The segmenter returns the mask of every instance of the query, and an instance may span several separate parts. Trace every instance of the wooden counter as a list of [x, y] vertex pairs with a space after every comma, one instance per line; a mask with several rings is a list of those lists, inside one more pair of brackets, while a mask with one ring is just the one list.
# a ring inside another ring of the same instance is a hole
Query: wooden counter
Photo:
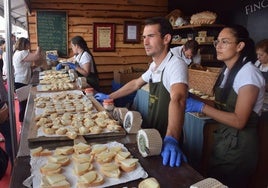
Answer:
[[[87, 143], [104, 143], [110, 141], [117, 141], [124, 144], [132, 154], [135, 157], [139, 159], [140, 163], [146, 172], [148, 173], [149, 177], [155, 177], [160, 183], [161, 187], [169, 188], [177, 187], [184, 188], [189, 188], [193, 184], [203, 179], [201, 175], [190, 166], [186, 162], [179, 167], [172, 167], [162, 165], [162, 156], [155, 156], [144, 158], [140, 155], [136, 142], [136, 134], [129, 134], [127, 135], [123, 135], [111, 137], [93, 138], [87, 139]], [[25, 116], [25, 120], [22, 128], [22, 132], [21, 136], [19, 149], [17, 157], [15, 161], [10, 184], [10, 188], [24, 187], [22, 183], [25, 179], [31, 175], [30, 166], [30, 151], [27, 138], [28, 138], [29, 126], [31, 122], [32, 118], [33, 110], [33, 102], [34, 98], [31, 92], [29, 97]], [[43, 141], [37, 145], [41, 144], [44, 148], [53, 149], [59, 146], [68, 145], [73, 145], [73, 140], [56, 141]], [[142, 179], [141, 179], [114, 186], [112, 187], [137, 187], [139, 183]]]

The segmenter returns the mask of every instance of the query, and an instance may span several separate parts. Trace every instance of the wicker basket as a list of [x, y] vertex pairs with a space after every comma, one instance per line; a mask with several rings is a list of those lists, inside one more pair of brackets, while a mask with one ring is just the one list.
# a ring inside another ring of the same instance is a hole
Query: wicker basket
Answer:
[[189, 72], [189, 88], [197, 90], [207, 95], [212, 96], [213, 96], [213, 87], [215, 83], [220, 72], [221, 68], [214, 68], [206, 67], [206, 71], [204, 70], [198, 70], [189, 68], [188, 70]]

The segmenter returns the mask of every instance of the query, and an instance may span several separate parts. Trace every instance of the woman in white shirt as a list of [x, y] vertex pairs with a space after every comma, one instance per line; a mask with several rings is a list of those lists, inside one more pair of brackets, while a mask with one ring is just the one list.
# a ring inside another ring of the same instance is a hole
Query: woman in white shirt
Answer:
[[[75, 70], [78, 74], [78, 76], [81, 76], [86, 77], [87, 81], [88, 84], [96, 90], [99, 90], [99, 82], [97, 70], [93, 55], [91, 53], [89, 49], [85, 40], [80, 36], [76, 36], [71, 39], [71, 44], [72, 50], [74, 54], [74, 57], [70, 58], [67, 60], [69, 68]], [[64, 67], [60, 64], [55, 68], [58, 70]]]
[[[16, 89], [20, 88], [29, 84], [31, 79], [31, 67], [33, 63], [39, 60], [41, 56], [41, 51], [39, 47], [38, 46], [35, 52], [30, 52], [30, 41], [23, 37], [19, 38], [15, 45], [14, 53], [13, 58], [14, 75], [15, 81], [14, 85], [15, 89]], [[19, 102], [20, 109], [19, 116], [19, 122], [23, 122], [24, 115], [27, 102], [27, 100]]]
[[266, 83], [266, 91], [268, 91], [268, 39], [264, 39], [260, 41], [256, 44], [256, 52], [258, 60], [255, 63], [255, 65], [259, 68], [263, 75], [265, 79]]
[[265, 81], [261, 73], [253, 63], [256, 59], [254, 42], [249, 37], [248, 31], [243, 26], [236, 25], [225, 27], [221, 30], [217, 39], [214, 43], [216, 49], [217, 59], [224, 62], [224, 67], [214, 87], [215, 95], [215, 106], [213, 107], [191, 98], [187, 98], [186, 112], [202, 112], [218, 122], [218, 126], [213, 135], [214, 142], [208, 170], [208, 176], [216, 178], [229, 187], [235, 188], [248, 187], [250, 179], [255, 171], [258, 159], [258, 136], [257, 127], [259, 118], [261, 114], [262, 106], [264, 100], [265, 86]]

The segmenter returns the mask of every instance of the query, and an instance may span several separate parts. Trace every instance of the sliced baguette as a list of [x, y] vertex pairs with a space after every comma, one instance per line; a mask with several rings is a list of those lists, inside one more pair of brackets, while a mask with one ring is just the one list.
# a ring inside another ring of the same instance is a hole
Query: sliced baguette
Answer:
[[75, 162], [79, 163], [83, 163], [87, 162], [91, 163], [92, 162], [94, 158], [93, 155], [89, 154], [81, 153], [83, 154], [77, 154], [75, 152], [72, 156], [72, 158]]
[[66, 180], [66, 177], [62, 174], [54, 174], [50, 175], [46, 175], [45, 177], [48, 183], [51, 185], [55, 184], [64, 180]]
[[129, 157], [131, 154], [129, 151], [121, 151], [117, 153], [115, 157], [115, 162], [120, 163], [120, 161], [125, 159]]
[[39, 156], [48, 156], [52, 155], [52, 151], [51, 151], [47, 149], [43, 149], [39, 154]]
[[113, 151], [117, 153], [121, 151], [122, 151], [122, 147], [120, 146], [112, 146], [114, 147], [110, 147], [109, 150], [112, 151]]
[[85, 188], [98, 186], [103, 184], [105, 180], [104, 179], [104, 178], [101, 174], [97, 173], [97, 175], [95, 179], [95, 180], [90, 183], [86, 183], [86, 181], [84, 181], [84, 180], [80, 178], [79, 180], [78, 178], [77, 187], [78, 188]]
[[42, 146], [35, 148], [30, 150], [31, 155], [34, 156], [40, 156], [40, 152], [43, 150]]
[[92, 150], [91, 153], [95, 155], [96, 154], [98, 154], [107, 149], [107, 146], [104, 144], [97, 144], [92, 146]]
[[106, 163], [113, 161], [114, 158], [116, 154], [116, 152], [112, 151], [107, 150], [103, 151], [95, 156], [95, 160], [99, 163], [101, 164]]
[[47, 175], [59, 173], [61, 172], [61, 165], [56, 163], [48, 163], [46, 164], [40, 168], [40, 172], [44, 175]]
[[121, 174], [121, 172], [118, 165], [117, 165], [113, 163], [104, 163], [106, 164], [102, 164], [100, 167], [100, 172], [104, 175], [108, 177], [115, 178], [119, 178]]
[[70, 158], [68, 156], [62, 155], [51, 155], [53, 156], [49, 156], [48, 159], [49, 162], [60, 164], [61, 166], [65, 166], [69, 164], [70, 162]]
[[152, 177], [150, 178], [145, 179], [139, 183], [138, 188], [160, 188], [160, 184], [158, 182], [155, 178]]
[[80, 176], [88, 172], [93, 169], [93, 165], [91, 163], [87, 162], [85, 163], [74, 163], [74, 173], [78, 176]]
[[64, 176], [60, 174], [53, 174], [55, 175], [51, 175], [43, 176], [42, 178], [40, 187], [43, 188], [70, 188], [70, 183], [66, 180], [65, 176]]
[[74, 152], [77, 154], [88, 153], [92, 150], [91, 149], [90, 145], [89, 145], [81, 142], [73, 146], [74, 150]]
[[54, 154], [59, 155], [69, 155], [73, 153], [74, 151], [73, 146], [62, 146], [64, 147], [60, 147], [56, 148]]
[[138, 159], [134, 158], [126, 158], [128, 159], [121, 160], [120, 163], [120, 167], [123, 171], [128, 172], [135, 170], [137, 166]]

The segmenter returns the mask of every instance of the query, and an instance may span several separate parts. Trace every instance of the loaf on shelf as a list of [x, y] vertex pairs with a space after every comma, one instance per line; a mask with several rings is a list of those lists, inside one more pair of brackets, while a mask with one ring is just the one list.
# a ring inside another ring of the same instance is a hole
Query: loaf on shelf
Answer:
[[215, 23], [217, 16], [217, 14], [213, 12], [209, 11], [202, 11], [204, 12], [197, 13], [192, 15], [191, 18], [190, 23], [193, 24], [211, 24]]

